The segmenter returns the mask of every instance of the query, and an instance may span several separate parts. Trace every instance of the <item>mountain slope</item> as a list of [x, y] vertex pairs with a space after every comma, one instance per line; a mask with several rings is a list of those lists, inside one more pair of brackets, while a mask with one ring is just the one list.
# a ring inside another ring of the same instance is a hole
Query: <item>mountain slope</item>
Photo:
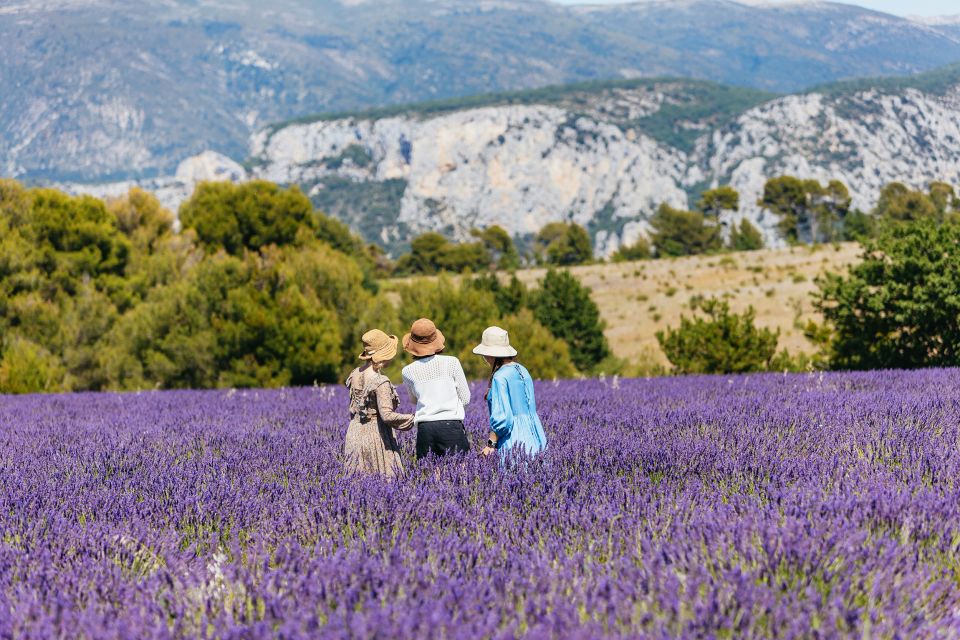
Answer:
[[848, 77], [921, 72], [960, 59], [960, 33], [955, 25], [914, 22], [844, 5], [813, 3], [783, 7], [750, 6], [724, 0], [673, 0], [598, 7], [570, 7], [534, 0], [385, 0], [379, 2], [280, 0], [267, 9], [251, 0], [149, 0], [133, 3], [116, 0], [17, 0], [0, 8], [0, 174], [28, 179], [95, 180], [153, 176], [172, 172], [179, 161], [207, 149], [242, 158], [249, 135], [269, 123], [312, 112], [353, 109], [613, 77], [684, 76], [781, 92]]
[[254, 175], [279, 182], [302, 184], [317, 204], [346, 220], [368, 238], [395, 249], [415, 233], [435, 229], [465, 239], [473, 227], [500, 224], [517, 236], [529, 236], [549, 221], [574, 220], [592, 231], [598, 253], [607, 254], [646, 231], [649, 218], [661, 202], [688, 207], [703, 188], [730, 183], [741, 192], [741, 211], [727, 216], [729, 222], [746, 216], [765, 230], [768, 243], [777, 245], [776, 220], [755, 205], [767, 178], [787, 174], [822, 180], [839, 179], [848, 184], [856, 206], [869, 211], [883, 185], [898, 179], [919, 188], [936, 179], [960, 185], [960, 65], [908, 79], [865, 81], [826, 86], [811, 92], [768, 99], [762, 94], [679, 80], [640, 81], [591, 85], [470, 102], [477, 105], [458, 110], [413, 108], [404, 114], [360, 115], [291, 124], [262, 131], [252, 141]]

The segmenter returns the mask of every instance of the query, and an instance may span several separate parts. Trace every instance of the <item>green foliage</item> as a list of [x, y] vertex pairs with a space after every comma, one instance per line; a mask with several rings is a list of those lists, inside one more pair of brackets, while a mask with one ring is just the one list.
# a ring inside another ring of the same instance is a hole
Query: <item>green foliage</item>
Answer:
[[732, 186], [726, 185], [703, 192], [701, 199], [698, 203], [697, 208], [703, 214], [717, 218], [722, 211], [739, 211], [739, 194]]
[[470, 234], [479, 239], [488, 253], [491, 259], [499, 269], [509, 271], [520, 267], [520, 255], [512, 239], [504, 228], [494, 225], [483, 230], [473, 229]]
[[123, 317], [109, 336], [104, 364], [111, 386], [123, 388], [158, 388], [304, 385], [339, 381], [348, 348], [355, 348], [355, 343], [344, 341], [341, 328], [355, 325], [337, 322], [337, 317], [354, 322], [360, 319], [350, 303], [350, 296], [364, 296], [360, 272], [354, 264], [346, 282], [342, 281], [346, 257], [320, 244], [305, 248], [275, 248], [240, 258], [220, 253], [201, 261], [184, 279], [154, 290], [145, 302]]
[[531, 305], [535, 318], [554, 335], [568, 344], [571, 357], [577, 369], [583, 372], [589, 372], [610, 354], [609, 346], [603, 333], [604, 327], [598, 308], [591, 298], [589, 289], [585, 287], [568, 271], [557, 271], [550, 269], [540, 284], [540, 288], [531, 295]]
[[928, 217], [916, 221], [890, 225], [883, 230], [878, 238], [865, 244], [861, 262], [850, 268], [848, 275], [828, 274], [818, 281], [820, 289], [818, 307], [834, 330], [831, 352], [831, 366], [840, 369], [908, 368], [960, 365], [960, 225], [953, 223], [939, 223]]
[[662, 349], [679, 374], [690, 374], [745, 373], [769, 370], [775, 356], [779, 333], [757, 328], [754, 324], [755, 313], [752, 307], [743, 314], [732, 313], [726, 301], [710, 299], [701, 301], [696, 305], [704, 315], [691, 318], [682, 315], [680, 327], [658, 332], [657, 337]]
[[503, 317], [499, 325], [508, 331], [511, 343], [518, 352], [517, 358], [530, 371], [532, 376], [538, 379], [548, 379], [569, 378], [577, 376], [577, 371], [572, 361], [568, 345], [562, 340], [554, 336], [550, 331], [537, 321], [530, 309], [520, 309], [517, 313]]
[[830, 242], [841, 238], [843, 221], [849, 210], [851, 199], [845, 185], [838, 181], [832, 179], [825, 188], [817, 180], [802, 180], [789, 175], [768, 180], [758, 204], [781, 217], [779, 228], [790, 243], [811, 243]]
[[229, 255], [240, 256], [246, 250], [257, 250], [271, 244], [284, 245], [293, 243], [302, 227], [315, 230], [316, 222], [311, 201], [295, 186], [286, 190], [268, 181], [253, 181], [241, 184], [222, 182], [205, 182], [198, 185], [192, 196], [180, 206], [180, 219], [184, 229], [194, 229], [201, 245], [211, 254], [224, 249]]
[[[395, 323], [393, 307], [373, 305], [368, 277], [373, 255], [342, 224], [314, 213], [310, 204], [295, 192], [255, 185], [254, 190], [207, 185], [192, 204], [203, 202], [235, 222], [250, 213], [261, 230], [243, 240], [259, 250], [241, 246], [238, 255], [197, 246], [197, 233], [192, 227], [179, 234], [172, 232], [173, 216], [151, 195], [137, 189], [106, 203], [87, 197], [73, 197], [48, 189], [27, 189], [12, 181], [0, 181], [0, 324], [3, 389], [12, 392], [78, 389], [120, 389], [229, 386], [270, 386], [338, 381], [355, 356], [360, 333], [377, 322]], [[207, 209], [203, 209], [203, 224], [221, 228]], [[285, 219], [292, 201], [303, 215]], [[262, 244], [265, 238], [284, 240], [282, 245]], [[227, 208], [239, 202], [242, 216]]]
[[847, 241], [854, 241], [863, 242], [875, 236], [877, 232], [877, 219], [873, 216], [865, 213], [857, 209], [847, 214], [844, 222], [843, 239]]
[[764, 245], [763, 237], [760, 231], [747, 219], [743, 218], [739, 225], [734, 224], [731, 229], [729, 241], [729, 247], [734, 251], [752, 251], [762, 249]]
[[540, 261], [551, 265], [568, 266], [583, 264], [590, 262], [593, 257], [592, 243], [586, 229], [574, 223], [566, 223], [557, 222], [547, 224], [538, 233], [535, 239], [535, 251]]
[[443, 272], [461, 273], [467, 271], [482, 271], [488, 269], [491, 263], [491, 256], [484, 242], [462, 243], [452, 243], [444, 235], [434, 232], [428, 232], [414, 239], [411, 243], [411, 251], [397, 260], [395, 268], [398, 274], [432, 274]]
[[933, 183], [929, 194], [919, 191], [912, 190], [901, 183], [895, 182], [885, 186], [881, 192], [874, 214], [884, 225], [908, 223], [924, 220], [944, 221], [946, 214], [954, 208], [954, 195], [952, 187], [942, 182]]
[[505, 287], [495, 274], [489, 273], [471, 280], [473, 287], [493, 293], [495, 303], [501, 314], [505, 316], [517, 313], [525, 306], [528, 298], [528, 293], [524, 284], [513, 274]]
[[619, 262], [634, 261], [650, 259], [652, 256], [652, 249], [649, 241], [643, 237], [639, 237], [632, 245], [622, 246], [613, 254], [611, 258], [613, 262]]
[[650, 221], [653, 231], [651, 239], [656, 248], [658, 257], [671, 256], [699, 255], [717, 251], [723, 246], [718, 226], [707, 220], [703, 214], [699, 212], [678, 210], [664, 203], [658, 209]]
[[9, 340], [0, 357], [0, 393], [15, 394], [46, 392], [65, 390], [64, 384], [66, 373], [58, 358], [42, 347], [24, 338], [15, 337]]

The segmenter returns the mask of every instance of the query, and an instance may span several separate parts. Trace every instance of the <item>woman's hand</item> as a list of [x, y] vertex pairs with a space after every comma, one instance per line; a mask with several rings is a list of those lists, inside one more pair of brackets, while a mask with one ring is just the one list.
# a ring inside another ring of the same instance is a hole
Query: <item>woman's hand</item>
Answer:
[[489, 446], [485, 446], [481, 451], [481, 455], [486, 456], [493, 454], [496, 450], [495, 448]]

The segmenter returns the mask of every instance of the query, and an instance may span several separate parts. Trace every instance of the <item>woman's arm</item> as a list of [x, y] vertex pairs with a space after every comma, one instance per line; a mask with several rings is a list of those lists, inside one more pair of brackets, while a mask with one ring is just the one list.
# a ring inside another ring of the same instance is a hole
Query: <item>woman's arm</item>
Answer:
[[376, 388], [376, 396], [378, 412], [382, 421], [388, 426], [397, 430], [409, 430], [413, 425], [414, 416], [410, 414], [404, 414], [396, 412], [394, 405], [394, 391], [390, 381], [385, 381]]

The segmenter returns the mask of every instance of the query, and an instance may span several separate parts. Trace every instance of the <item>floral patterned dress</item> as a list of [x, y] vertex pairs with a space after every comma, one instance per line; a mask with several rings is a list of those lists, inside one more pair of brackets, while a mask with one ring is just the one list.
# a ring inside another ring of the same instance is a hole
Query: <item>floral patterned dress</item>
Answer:
[[402, 473], [403, 469], [399, 448], [393, 430], [409, 430], [413, 425], [413, 415], [398, 413], [399, 400], [395, 388], [387, 377], [380, 373], [365, 376], [364, 371], [358, 368], [351, 373], [346, 382], [350, 396], [350, 421], [344, 445], [344, 451], [347, 468], [354, 471], [377, 473], [389, 477], [393, 477]]

